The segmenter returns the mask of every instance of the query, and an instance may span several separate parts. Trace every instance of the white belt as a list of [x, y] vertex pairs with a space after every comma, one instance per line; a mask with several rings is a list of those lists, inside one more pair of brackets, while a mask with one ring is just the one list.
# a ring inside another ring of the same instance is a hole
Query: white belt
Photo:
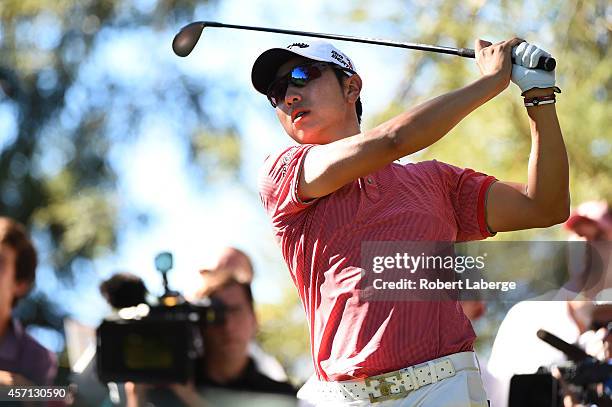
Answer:
[[310, 379], [298, 393], [298, 398], [319, 402], [368, 400], [373, 403], [404, 398], [412, 391], [444, 379], [454, 376], [456, 372], [463, 370], [479, 370], [474, 352], [460, 352], [432, 360], [424, 363], [394, 371], [358, 380], [327, 382], [315, 380], [311, 383]]

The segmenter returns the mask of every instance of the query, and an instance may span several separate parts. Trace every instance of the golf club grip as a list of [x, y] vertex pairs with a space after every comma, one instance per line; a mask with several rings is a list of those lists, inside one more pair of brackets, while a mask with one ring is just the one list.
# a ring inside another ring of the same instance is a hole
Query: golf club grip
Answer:
[[[538, 69], [548, 71], [553, 71], [556, 66], [556, 60], [553, 58], [544, 56], [539, 58], [538, 64], [536, 65], [535, 69]], [[465, 48], [461, 48], [457, 50], [457, 55], [470, 58], [475, 58], [475, 52], [473, 49]], [[515, 63], [514, 58], [512, 58], [512, 63]]]

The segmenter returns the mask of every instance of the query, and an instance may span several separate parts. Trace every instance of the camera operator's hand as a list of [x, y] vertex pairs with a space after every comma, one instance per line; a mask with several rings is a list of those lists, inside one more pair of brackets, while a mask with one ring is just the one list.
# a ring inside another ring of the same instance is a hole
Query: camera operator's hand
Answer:
[[[211, 405], [198, 393], [193, 381], [186, 384], [178, 383], [173, 383], [163, 387], [171, 391], [188, 407], [207, 407]], [[150, 403], [148, 392], [158, 387], [153, 385], [141, 383], [135, 383], [127, 382], [125, 385], [126, 396], [127, 400], [126, 407], [145, 407], [151, 404]]]
[[568, 384], [564, 379], [559, 369], [556, 366], [551, 368], [551, 373], [554, 378], [558, 380], [560, 386], [563, 394], [563, 407], [586, 407], [581, 402], [580, 404], [577, 393], [573, 392]]
[[190, 407], [203, 407], [210, 406], [202, 397], [197, 391], [194, 383], [191, 381], [186, 384], [176, 383], [169, 386], [176, 396], [180, 398], [182, 402], [186, 405]]
[[138, 384], [131, 382], [127, 382], [124, 384], [124, 388], [126, 396], [126, 407], [135, 407], [144, 406], [146, 403], [146, 396], [148, 391], [152, 386], [145, 384]]
[[33, 386], [34, 384], [20, 374], [2, 370], [0, 370], [0, 386]]

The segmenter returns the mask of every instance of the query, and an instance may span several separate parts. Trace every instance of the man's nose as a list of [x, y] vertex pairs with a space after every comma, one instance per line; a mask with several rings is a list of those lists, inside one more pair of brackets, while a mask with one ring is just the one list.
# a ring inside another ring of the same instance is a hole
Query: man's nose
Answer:
[[239, 319], [234, 316], [226, 316], [222, 327], [225, 332], [229, 334], [232, 334], [236, 332], [240, 327], [240, 323]]
[[298, 102], [302, 100], [302, 97], [297, 88], [293, 86], [289, 86], [285, 94], [285, 104], [290, 107], [293, 103]]

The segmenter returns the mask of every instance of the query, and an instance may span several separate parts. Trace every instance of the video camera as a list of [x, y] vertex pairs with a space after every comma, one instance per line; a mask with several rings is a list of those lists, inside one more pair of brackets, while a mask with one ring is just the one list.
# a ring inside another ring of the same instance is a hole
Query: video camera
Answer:
[[[600, 407], [607, 407], [612, 406], [612, 394], [610, 386], [612, 382], [612, 365], [597, 360], [589, 355], [580, 348], [567, 342], [544, 330], [538, 330], [537, 337], [564, 353], [569, 360], [566, 364], [557, 366], [562, 378], [566, 382], [580, 402], [585, 405], [596, 405]], [[536, 374], [516, 375], [512, 377], [510, 384], [510, 390], [509, 407], [563, 407], [563, 390], [558, 380], [554, 378], [546, 368], [540, 368]]]
[[98, 375], [102, 382], [124, 382], [129, 381], [147, 383], [187, 382], [194, 374], [194, 360], [203, 356], [205, 351], [202, 335], [202, 331], [207, 325], [224, 323], [224, 305], [219, 301], [207, 298], [196, 303], [187, 302], [180, 293], [168, 289], [167, 273], [173, 268], [173, 258], [171, 253], [165, 252], [155, 256], [155, 267], [163, 275], [164, 294], [151, 304], [144, 304], [119, 310], [118, 315], [104, 320], [97, 330], [97, 348], [96, 359]]

